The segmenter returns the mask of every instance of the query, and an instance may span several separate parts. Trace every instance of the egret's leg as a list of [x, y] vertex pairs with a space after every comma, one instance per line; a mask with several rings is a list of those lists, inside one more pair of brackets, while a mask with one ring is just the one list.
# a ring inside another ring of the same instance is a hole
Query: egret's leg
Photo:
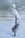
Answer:
[[15, 26], [17, 23], [17, 17], [15, 15]]
[[15, 25], [12, 29], [12, 32], [15, 34], [12, 36], [16, 36], [16, 32], [19, 25], [19, 23], [17, 23], [17, 17], [15, 15]]

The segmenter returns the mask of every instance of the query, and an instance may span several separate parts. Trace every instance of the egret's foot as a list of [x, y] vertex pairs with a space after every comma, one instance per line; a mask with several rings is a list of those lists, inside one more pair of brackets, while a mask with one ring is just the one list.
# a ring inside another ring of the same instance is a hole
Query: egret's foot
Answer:
[[16, 35], [16, 33], [14, 31], [12, 36], [15, 37]]

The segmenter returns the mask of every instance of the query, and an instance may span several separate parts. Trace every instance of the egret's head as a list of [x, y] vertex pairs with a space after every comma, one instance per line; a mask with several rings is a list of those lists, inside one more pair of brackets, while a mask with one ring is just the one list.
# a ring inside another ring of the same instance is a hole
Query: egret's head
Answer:
[[17, 7], [15, 6], [17, 5], [13, 4], [13, 8]]

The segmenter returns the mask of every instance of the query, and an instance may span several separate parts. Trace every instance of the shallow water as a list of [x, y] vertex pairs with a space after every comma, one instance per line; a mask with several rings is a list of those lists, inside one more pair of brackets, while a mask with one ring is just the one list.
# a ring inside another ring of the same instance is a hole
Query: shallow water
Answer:
[[[0, 18], [0, 38], [25, 38], [25, 9], [23, 5], [21, 7], [20, 6], [17, 7], [17, 9], [19, 11], [19, 14], [21, 19], [20, 19], [19, 23], [20, 23], [19, 28], [17, 29], [17, 33], [16, 33], [17, 34], [16, 37], [12, 37], [12, 33], [11, 32], [12, 30], [10, 29], [11, 28], [11, 25], [14, 26], [13, 24], [15, 24], [15, 22], [14, 21], [15, 19], [13, 19], [10, 21], [7, 20], [7, 21], [6, 20], [4, 21], [2, 19], [4, 18]], [[22, 7], [23, 6], [23, 7]]]

